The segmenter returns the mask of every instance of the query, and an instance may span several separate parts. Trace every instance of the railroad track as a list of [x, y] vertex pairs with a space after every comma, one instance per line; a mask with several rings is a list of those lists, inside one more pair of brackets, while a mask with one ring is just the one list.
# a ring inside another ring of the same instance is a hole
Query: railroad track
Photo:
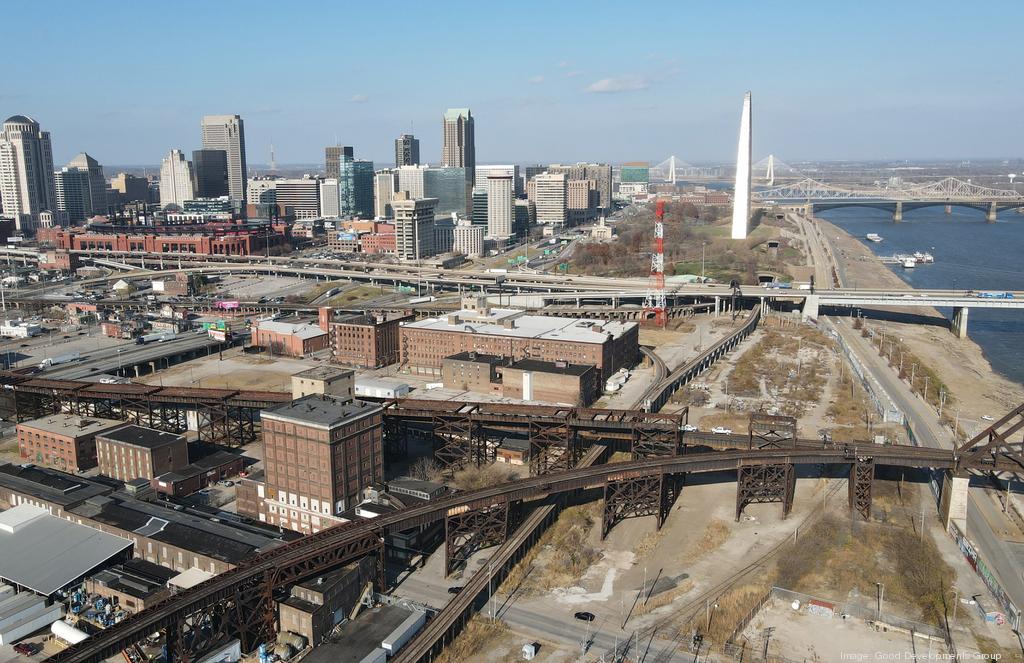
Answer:
[[238, 601], [242, 592], [265, 583], [282, 584], [304, 574], [310, 575], [329, 565], [343, 564], [376, 550], [384, 533], [441, 520], [452, 509], [480, 509], [503, 503], [539, 499], [575, 490], [603, 487], [609, 478], [617, 476], [645, 476], [731, 470], [744, 463], [810, 465], [854, 462], [858, 456], [871, 456], [877, 465], [957, 469], [960, 464], [953, 451], [927, 448], [883, 446], [864, 443], [839, 447], [822, 445], [818, 448], [764, 449], [698, 453], [630, 461], [607, 466], [583, 467], [453, 495], [447, 498], [404, 509], [367, 521], [354, 522], [328, 529], [258, 555], [250, 561], [138, 613], [97, 635], [52, 657], [55, 663], [97, 663], [158, 630], [178, 624], [185, 616], [228, 602]]

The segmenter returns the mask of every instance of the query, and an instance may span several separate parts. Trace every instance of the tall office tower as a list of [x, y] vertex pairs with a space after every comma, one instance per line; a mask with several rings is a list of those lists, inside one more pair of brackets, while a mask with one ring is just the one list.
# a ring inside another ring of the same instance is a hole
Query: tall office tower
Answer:
[[194, 177], [191, 162], [187, 161], [180, 150], [172, 149], [162, 162], [159, 183], [161, 208], [172, 204], [182, 207], [185, 201], [195, 198], [193, 185]]
[[535, 201], [518, 199], [515, 201], [514, 214], [514, 233], [518, 236], [527, 236], [529, 228], [535, 221], [536, 215]]
[[228, 177], [228, 194], [244, 211], [247, 199], [247, 169], [243, 120], [237, 115], [209, 115], [202, 118], [202, 143], [204, 149], [224, 150], [226, 154]]
[[319, 193], [320, 215], [327, 217], [335, 217], [340, 216], [340, 188], [338, 180], [334, 178], [327, 178], [320, 180]]
[[333, 178], [340, 179], [341, 173], [341, 164], [345, 162], [350, 162], [354, 160], [354, 149], [350, 146], [329, 146], [325, 148], [325, 173], [328, 178]]
[[400, 260], [416, 261], [436, 254], [434, 225], [437, 200], [432, 198], [411, 199], [405, 192], [397, 192], [392, 202], [395, 220], [396, 254]]
[[81, 169], [64, 167], [61, 171], [54, 173], [56, 203], [56, 208], [61, 214], [62, 220], [61, 225], [77, 225], [82, 223], [91, 215], [92, 198], [89, 173]]
[[116, 195], [118, 204], [122, 205], [129, 202], [144, 202], [148, 200], [149, 184], [147, 178], [135, 176], [122, 172], [111, 179], [111, 189]]
[[566, 185], [566, 196], [567, 220], [570, 225], [576, 225], [592, 221], [597, 218], [599, 195], [595, 181], [588, 179], [569, 179]]
[[735, 187], [733, 205], [732, 230], [731, 235], [732, 239], [743, 239], [747, 237], [750, 209], [752, 130], [752, 121], [751, 94], [748, 90], [744, 97], [738, 144]]
[[89, 205], [86, 211], [87, 216], [96, 215], [103, 215], [109, 213], [106, 191], [106, 184], [102, 166], [88, 154], [83, 152], [74, 157], [67, 165], [68, 168], [74, 168], [88, 173], [89, 179]]
[[425, 172], [428, 167], [421, 165], [414, 166], [403, 166], [396, 169], [398, 178], [397, 191], [408, 193], [409, 197], [413, 199], [425, 197], [424, 180]]
[[397, 167], [420, 164], [420, 149], [419, 140], [415, 138], [412, 134], [403, 134], [395, 140], [395, 162]]
[[51, 141], [49, 132], [41, 131], [40, 126], [34, 119], [19, 114], [6, 119], [0, 134], [0, 200], [4, 214], [14, 217], [17, 230], [31, 230], [37, 225], [41, 211], [56, 211], [56, 199]]
[[537, 175], [541, 174], [547, 171], [547, 166], [535, 165], [533, 166], [525, 166], [523, 169], [523, 173], [522, 177], [523, 183], [522, 190], [525, 191], [528, 186], [530, 181]]
[[552, 164], [548, 166], [547, 171], [553, 173], [565, 173], [569, 181], [576, 180], [594, 180], [593, 188], [597, 190], [599, 198], [596, 206], [605, 211], [609, 210], [611, 206], [612, 186], [612, 168], [609, 164], [587, 163], [581, 163], [572, 165]]
[[341, 161], [339, 182], [340, 192], [340, 216], [357, 216], [364, 219], [372, 218], [374, 211], [374, 166], [372, 161], [359, 160]]
[[230, 195], [228, 169], [227, 154], [225, 150], [204, 149], [192, 151], [192, 159], [196, 183], [196, 196], [200, 198], [216, 198]]
[[567, 201], [567, 184], [566, 175], [561, 173], [544, 173], [534, 177], [533, 181], [536, 189], [535, 198], [537, 222], [543, 224], [564, 225], [566, 221]]
[[514, 215], [514, 177], [510, 174], [491, 174], [487, 179], [487, 236], [498, 239], [507, 239], [513, 235]]
[[397, 176], [394, 170], [390, 169], [383, 169], [376, 172], [374, 176], [374, 214], [375, 218], [392, 218], [393, 212], [391, 203], [397, 188]]
[[466, 169], [467, 181], [475, 183], [475, 154], [474, 121], [469, 108], [449, 109], [443, 114], [443, 140], [442, 165], [448, 167], [461, 167]]
[[511, 176], [513, 179], [513, 185], [514, 195], [519, 195], [522, 191], [522, 186], [520, 178], [520, 170], [518, 165], [477, 165], [475, 172], [475, 177], [474, 186], [480, 188], [487, 188], [487, 178], [493, 175], [502, 176]]
[[293, 179], [275, 179], [275, 200], [281, 214], [294, 217], [295, 219], [314, 218], [320, 215], [320, 182], [317, 178], [306, 177]]
[[488, 194], [486, 188], [473, 188], [471, 196], [471, 203], [470, 218], [473, 224], [480, 225], [486, 227], [488, 224]]
[[464, 216], [468, 216], [471, 210], [471, 194], [472, 188], [465, 178], [465, 168], [428, 167], [423, 172], [423, 197], [438, 198], [437, 215], [449, 215], [454, 213]]

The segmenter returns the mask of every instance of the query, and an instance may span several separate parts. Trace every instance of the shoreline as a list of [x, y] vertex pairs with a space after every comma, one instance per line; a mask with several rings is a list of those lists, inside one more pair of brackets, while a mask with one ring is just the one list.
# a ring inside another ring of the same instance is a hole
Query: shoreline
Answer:
[[[909, 315], [918, 319], [913, 322], [901, 322], [889, 320], [873, 320], [871, 324], [883, 327], [899, 336], [909, 349], [929, 365], [940, 377], [956, 400], [962, 426], [969, 435], [988, 427], [982, 416], [1001, 416], [1024, 401], [1024, 386], [995, 371], [981, 347], [971, 338], [957, 339], [949, 329], [947, 319], [931, 306], [912, 311]], [[864, 288], [886, 288], [896, 290], [912, 290], [910, 286], [878, 259], [870, 249], [844, 229], [816, 216], [813, 221], [820, 230], [837, 262], [844, 286]], [[906, 311], [895, 310], [897, 314], [908, 316]]]

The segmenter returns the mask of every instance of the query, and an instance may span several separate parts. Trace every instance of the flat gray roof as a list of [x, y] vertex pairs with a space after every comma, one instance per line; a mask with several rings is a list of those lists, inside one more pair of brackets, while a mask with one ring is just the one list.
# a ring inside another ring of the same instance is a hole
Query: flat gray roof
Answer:
[[[522, 311], [509, 309], [488, 309], [487, 311], [459, 310], [444, 316], [423, 319], [403, 324], [403, 328], [458, 333], [565, 341], [579, 343], [602, 344], [610, 338], [618, 338], [639, 325], [633, 322], [602, 321], [550, 316], [526, 315]], [[450, 317], [456, 321], [449, 324]]]
[[293, 376], [302, 379], [311, 379], [329, 381], [354, 374], [354, 370], [325, 365], [321, 365], [293, 374]]
[[328, 394], [313, 394], [261, 412], [261, 419], [285, 420], [304, 425], [315, 426], [329, 429], [341, 425], [347, 421], [360, 418], [381, 410], [379, 405], [357, 400], [347, 402], [343, 399]]
[[126, 422], [100, 418], [60, 413], [45, 416], [18, 424], [18, 428], [29, 428], [56, 434], [74, 437], [82, 437], [92, 435], [124, 425]]
[[50, 515], [42, 509], [28, 504], [23, 504], [0, 514], [0, 577], [43, 595], [49, 595], [76, 581], [133, 545], [132, 541]]

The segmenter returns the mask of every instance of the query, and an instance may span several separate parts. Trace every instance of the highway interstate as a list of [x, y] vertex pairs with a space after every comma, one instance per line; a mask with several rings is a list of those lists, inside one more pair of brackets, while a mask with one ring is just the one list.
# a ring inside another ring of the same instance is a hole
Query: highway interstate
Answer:
[[863, 444], [830, 445], [819, 441], [813, 448], [804, 444], [788, 449], [753, 449], [692, 453], [573, 469], [463, 493], [388, 514], [366, 521], [359, 521], [326, 530], [259, 555], [247, 563], [167, 599], [50, 658], [56, 663], [98, 662], [161, 629], [184, 630], [187, 619], [204, 614], [225, 615], [217, 635], [223, 639], [240, 636], [244, 650], [251, 651], [257, 643], [270, 641], [274, 633], [273, 589], [380, 550], [384, 533], [442, 520], [448, 516], [514, 502], [542, 500], [576, 490], [603, 488], [608, 484], [636, 478], [734, 470], [753, 467], [818, 466], [825, 464], [857, 464], [869, 459], [874, 465], [959, 470], [1021, 469], [1019, 464], [1011, 460], [982, 458], [963, 468], [955, 451], [915, 447]]

